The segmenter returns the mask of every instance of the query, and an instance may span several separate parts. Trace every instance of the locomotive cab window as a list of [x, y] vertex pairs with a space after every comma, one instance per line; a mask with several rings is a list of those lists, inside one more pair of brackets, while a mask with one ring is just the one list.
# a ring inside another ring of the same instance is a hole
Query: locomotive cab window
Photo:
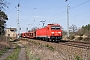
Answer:
[[51, 30], [59, 30], [60, 28], [60, 26], [51, 26]]
[[55, 30], [55, 27], [53, 26], [52, 25], [51, 30]]
[[60, 26], [58, 26], [57, 25], [56, 30], [59, 30], [60, 28]]

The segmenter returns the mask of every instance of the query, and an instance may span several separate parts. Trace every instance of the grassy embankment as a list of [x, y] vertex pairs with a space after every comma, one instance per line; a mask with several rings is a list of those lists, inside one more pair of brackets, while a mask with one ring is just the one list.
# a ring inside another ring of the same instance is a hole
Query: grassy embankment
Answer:
[[0, 57], [5, 53], [6, 53], [9, 48], [4, 48], [4, 49], [0, 51]]
[[18, 55], [20, 51], [20, 48], [17, 44], [16, 47], [12, 53], [5, 59], [8, 60], [17, 60], [18, 59]]

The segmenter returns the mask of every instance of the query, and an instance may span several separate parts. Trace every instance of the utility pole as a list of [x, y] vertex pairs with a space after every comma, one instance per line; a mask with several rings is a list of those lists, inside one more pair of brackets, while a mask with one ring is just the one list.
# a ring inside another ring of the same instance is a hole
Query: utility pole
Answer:
[[67, 8], [67, 37], [69, 37], [69, 11], [68, 11], [70, 6], [69, 5], [68, 3]]
[[42, 22], [44, 28], [45, 21], [39, 21]]
[[17, 29], [18, 39], [20, 35], [20, 28], [19, 17], [19, 10], [20, 4], [18, 2], [17, 9]]

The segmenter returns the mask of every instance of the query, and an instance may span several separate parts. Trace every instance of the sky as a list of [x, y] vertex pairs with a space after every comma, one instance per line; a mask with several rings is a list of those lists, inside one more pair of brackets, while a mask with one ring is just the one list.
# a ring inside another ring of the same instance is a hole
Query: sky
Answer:
[[67, 5], [69, 6], [68, 8], [69, 16], [68, 14], [69, 18], [69, 26], [71, 26], [73, 24], [77, 26], [79, 28], [90, 23], [90, 0], [68, 0], [66, 3], [65, 0], [7, 0], [7, 2], [11, 3], [7, 5], [9, 6], [8, 10], [7, 7], [5, 13], [7, 14], [9, 19], [6, 24], [8, 25], [6, 26], [7, 28], [11, 27], [13, 28], [17, 28], [18, 15], [17, 11], [17, 7], [18, 3], [20, 4], [19, 11], [19, 21], [20, 25], [19, 23], [21, 29], [20, 32], [25, 32], [26, 30], [26, 28], [31, 29], [35, 27], [38, 27], [39, 28], [43, 26], [42, 22], [39, 21], [45, 21], [45, 26], [50, 23], [55, 23], [59, 24], [64, 28], [62, 29], [67, 30]]

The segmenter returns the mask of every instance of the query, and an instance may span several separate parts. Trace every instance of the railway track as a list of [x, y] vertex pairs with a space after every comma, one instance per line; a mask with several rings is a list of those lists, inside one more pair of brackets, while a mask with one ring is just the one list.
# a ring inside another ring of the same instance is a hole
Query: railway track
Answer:
[[62, 41], [58, 43], [60, 44], [70, 46], [81, 48], [88, 49], [90, 49], [90, 43], [83, 42], [71, 41], [64, 41], [62, 42]]
[[63, 45], [75, 47], [79, 48], [90, 49], [90, 43], [83, 42], [71, 41], [67, 41], [63, 40], [58, 43], [52, 42], [48, 42], [40, 40], [32, 39], [30, 39], [30, 40], [42, 43], [47, 43], [45, 44], [49, 43], [48, 44], [61, 45], [59, 44]]

